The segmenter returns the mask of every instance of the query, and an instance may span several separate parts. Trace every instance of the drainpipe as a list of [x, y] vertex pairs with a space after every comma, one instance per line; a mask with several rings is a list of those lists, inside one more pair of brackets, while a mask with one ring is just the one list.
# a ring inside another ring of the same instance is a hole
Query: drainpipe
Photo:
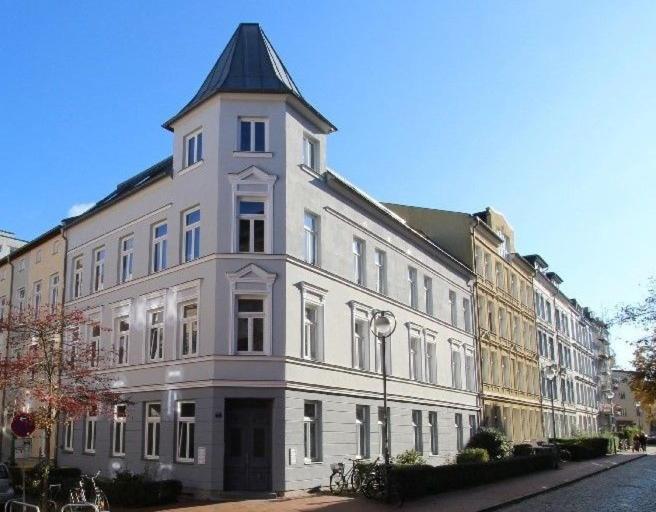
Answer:
[[[67, 274], [67, 265], [68, 239], [65, 230], [65, 224], [62, 223], [60, 229], [60, 233], [64, 241], [63, 256], [62, 281], [61, 279], [62, 286], [60, 310], [63, 318], [65, 309], [66, 291], [68, 283]], [[59, 422], [56, 423], [54, 431], [54, 450], [53, 463], [56, 468], [58, 465], [59, 443], [59, 435], [60, 433]], [[60, 350], [59, 372], [58, 381], [61, 382], [61, 370], [63, 362], [63, 350]], [[62, 328], [59, 333], [60, 337], [60, 343], [63, 343], [64, 335], [62, 321]]]
[[[3, 387], [2, 394], [2, 398], [0, 406], [0, 414], [2, 414], [2, 436], [0, 439], [0, 463], [3, 459], [4, 455], [4, 435], [6, 427], [5, 420], [6, 392]], [[9, 298], [8, 296], [8, 323], [10, 326], [13, 297], [13, 289], [14, 281], [13, 283], [14, 270], [13, 263], [11, 259], [11, 255], [7, 255], [6, 260], [10, 268]], [[9, 357], [9, 328], [7, 331], [7, 337], [5, 347], [5, 372]], [[13, 460], [14, 437], [12, 433], [11, 444], [11, 459]]]

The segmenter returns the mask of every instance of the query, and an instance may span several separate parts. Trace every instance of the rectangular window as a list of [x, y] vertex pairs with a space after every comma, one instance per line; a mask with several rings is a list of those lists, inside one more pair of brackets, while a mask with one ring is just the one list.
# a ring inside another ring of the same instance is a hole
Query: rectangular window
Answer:
[[203, 150], [202, 131], [199, 130], [189, 135], [185, 138], [185, 149], [186, 167], [190, 166], [202, 160], [203, 158]]
[[316, 360], [318, 357], [319, 314], [318, 307], [314, 305], [307, 304], [305, 307], [304, 317], [303, 346], [303, 358]]
[[83, 264], [82, 256], [77, 256], [73, 261], [73, 298], [77, 298], [81, 297], [82, 293]]
[[184, 214], [184, 261], [187, 262], [197, 259], [200, 255], [200, 226], [201, 214], [199, 208], [190, 212]]
[[434, 312], [433, 309], [433, 289], [432, 280], [429, 276], [424, 276], [424, 291], [425, 307], [425, 311], [427, 314], [432, 316]]
[[74, 423], [72, 419], [66, 419], [64, 426], [64, 451], [72, 452], [74, 448], [73, 443]]
[[354, 326], [353, 343], [353, 367], [362, 370], [367, 370], [367, 357], [366, 357], [368, 349], [368, 323], [364, 320], [355, 320]]
[[122, 239], [120, 243], [120, 282], [124, 283], [131, 280], [133, 277], [133, 262], [134, 240], [133, 235]]
[[89, 341], [90, 357], [90, 367], [97, 367], [99, 363], [100, 339], [101, 333], [101, 329], [98, 323], [91, 324]]
[[94, 251], [94, 261], [93, 284], [93, 288], [94, 292], [102, 290], [104, 286], [105, 253], [104, 247], [100, 247]]
[[178, 462], [193, 462], [195, 454], [195, 402], [178, 402], [177, 415], [177, 441], [176, 458]]
[[96, 435], [97, 413], [94, 411], [90, 411], [85, 420], [85, 453], [95, 453], [96, 449]]
[[462, 304], [464, 316], [464, 327], [466, 332], [471, 333], [472, 331], [472, 323], [471, 304], [469, 298], [463, 298]]
[[33, 284], [33, 303], [35, 314], [39, 314], [38, 313], [41, 306], [42, 298], [42, 286], [41, 281], [38, 281]]
[[304, 459], [306, 463], [321, 461], [320, 438], [321, 434], [320, 411], [320, 403], [313, 401], [304, 401]]
[[49, 280], [49, 299], [50, 309], [53, 314], [56, 311], [58, 303], [59, 295], [59, 274], [53, 274]]
[[491, 267], [490, 254], [486, 252], [484, 254], [484, 276], [487, 281], [491, 282], [492, 279], [491, 274]]
[[451, 351], [451, 359], [452, 381], [452, 387], [458, 389], [462, 389], [461, 360], [460, 348], [453, 347]]
[[158, 272], [167, 268], [167, 233], [168, 231], [166, 223], [162, 223], [153, 227], [152, 240], [152, 272]]
[[124, 365], [128, 364], [129, 334], [130, 326], [128, 317], [118, 318], [116, 322], [115, 339], [116, 361], [118, 365]]
[[449, 290], [450, 317], [451, 324], [455, 327], [458, 327], [457, 301], [455, 291]]
[[360, 285], [364, 285], [364, 250], [365, 246], [363, 240], [354, 237], [352, 248], [353, 254], [354, 276], [354, 281]]
[[421, 363], [420, 350], [421, 342], [419, 337], [411, 336], [410, 340], [409, 351], [409, 369], [410, 379], [417, 380], [421, 380]]
[[164, 318], [162, 309], [148, 312], [148, 361], [157, 361], [163, 359], [164, 329]]
[[25, 288], [19, 288], [17, 294], [18, 295], [17, 300], [17, 308], [20, 316], [23, 312], [25, 300]]
[[429, 383], [433, 384], [437, 384], [437, 365], [436, 350], [436, 346], [435, 342], [426, 342], [426, 363], [427, 379]]
[[262, 298], [250, 297], [239, 297], [237, 300], [237, 352], [244, 353], [254, 353], [263, 352], [264, 348], [264, 301]]
[[262, 119], [240, 118], [240, 151], [249, 152], [263, 152], [267, 151], [267, 124], [266, 120]]
[[319, 147], [318, 142], [306, 136], [303, 140], [303, 161], [304, 165], [316, 171], [318, 170], [318, 156], [319, 158], [318, 147]]
[[146, 403], [145, 432], [145, 452], [144, 454], [147, 459], [159, 459], [159, 454], [161, 414], [161, 403]]
[[408, 303], [412, 308], [417, 308], [418, 298], [418, 293], [417, 272], [416, 268], [408, 267], [408, 290], [409, 294]]
[[475, 391], [475, 372], [474, 357], [472, 353], [468, 352], [465, 356], [465, 369], [466, 389], [469, 391]]
[[456, 412], [455, 417], [456, 436], [457, 444], [457, 450], [458, 452], [462, 451], [464, 447], [463, 428], [462, 414]]
[[198, 353], [198, 307], [196, 303], [186, 304], [182, 306], [182, 330], [181, 334], [182, 340], [182, 344], [181, 353], [183, 357], [195, 355]]
[[312, 265], [318, 265], [318, 249], [319, 233], [318, 229], [319, 225], [317, 216], [309, 212], [305, 212], [304, 217], [305, 252], [305, 261]]
[[422, 420], [422, 412], [419, 410], [412, 410], [412, 425], [413, 431], [414, 449], [417, 453], [422, 454], [423, 452], [423, 443]]
[[376, 290], [378, 293], [385, 294], [387, 293], [386, 262], [386, 254], [383, 250], [375, 249], [374, 263], [376, 268]]
[[356, 458], [368, 458], [370, 455], [370, 449], [369, 434], [370, 430], [369, 415], [369, 407], [362, 405], [356, 405]]
[[239, 199], [239, 239], [238, 243], [240, 252], [263, 253], [265, 245], [265, 203], [262, 201], [255, 200]]
[[437, 412], [433, 411], [428, 413], [428, 418], [430, 433], [430, 451], [431, 455], [437, 455], [439, 451], [438, 436], [438, 419]]
[[116, 405], [114, 409], [113, 434], [112, 452], [113, 456], [125, 456], [125, 438], [127, 415], [127, 406], [123, 404], [124, 405]]

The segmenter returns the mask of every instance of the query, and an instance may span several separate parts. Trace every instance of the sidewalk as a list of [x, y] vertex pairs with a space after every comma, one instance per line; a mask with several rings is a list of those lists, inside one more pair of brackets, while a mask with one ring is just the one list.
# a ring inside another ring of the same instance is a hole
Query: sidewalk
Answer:
[[[645, 454], [623, 453], [589, 461], [564, 463], [559, 470], [548, 470], [504, 481], [427, 497], [405, 503], [401, 510], [417, 512], [437, 509], [441, 512], [476, 512], [489, 511], [536, 494], [551, 490], [637, 459], [646, 456]], [[361, 497], [339, 497], [328, 495], [298, 498], [282, 498], [266, 500], [252, 500], [192, 505], [180, 504], [168, 510], [174, 509], [178, 512], [340, 512], [374, 512], [382, 509], [397, 510]], [[652, 446], [648, 453], [656, 454]]]

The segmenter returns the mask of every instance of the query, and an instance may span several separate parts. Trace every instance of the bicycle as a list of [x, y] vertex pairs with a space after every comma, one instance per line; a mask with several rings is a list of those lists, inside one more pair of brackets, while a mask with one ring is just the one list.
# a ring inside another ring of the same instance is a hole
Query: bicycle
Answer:
[[[91, 503], [97, 507], [100, 512], [110, 511], [108, 498], [102, 489], [98, 486], [96, 481], [101, 472], [99, 471], [94, 475], [81, 475], [78, 486], [73, 488], [69, 491], [69, 503], [74, 504], [80, 504]], [[93, 494], [93, 501], [88, 500], [86, 491], [87, 483], [90, 483]]]
[[61, 508], [65, 503], [64, 496], [62, 490], [62, 484], [60, 483], [58, 484], [51, 484], [48, 486], [46, 506], [46, 512], [59, 512]]
[[342, 462], [331, 464], [332, 473], [330, 477], [330, 489], [331, 493], [338, 495], [350, 486], [356, 493], [359, 490], [362, 482], [360, 465], [362, 461], [359, 459], [348, 459], [352, 464], [348, 471], [345, 471], [345, 464]]
[[362, 479], [361, 492], [366, 498], [389, 502], [391, 504], [398, 504], [402, 507], [404, 500], [403, 496], [394, 480], [387, 486], [388, 478], [391, 465], [385, 464], [384, 462], [378, 463], [378, 458]]

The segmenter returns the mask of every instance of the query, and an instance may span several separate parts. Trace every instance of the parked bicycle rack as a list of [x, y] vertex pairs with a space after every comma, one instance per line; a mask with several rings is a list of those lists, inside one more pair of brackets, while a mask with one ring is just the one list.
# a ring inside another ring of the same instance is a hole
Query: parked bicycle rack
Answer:
[[70, 509], [70, 512], [75, 512], [75, 509], [92, 509], [92, 512], [104, 512], [99, 510], [98, 506], [92, 503], [86, 502], [88, 503], [70, 503], [66, 504], [62, 507], [60, 512], [65, 512]]
[[25, 512], [29, 510], [36, 512], [40, 512], [40, 508], [36, 505], [28, 503], [18, 500], [8, 500], [5, 504], [4, 512], [12, 512], [13, 505], [15, 504], [18, 506], [22, 507], [22, 511]]

